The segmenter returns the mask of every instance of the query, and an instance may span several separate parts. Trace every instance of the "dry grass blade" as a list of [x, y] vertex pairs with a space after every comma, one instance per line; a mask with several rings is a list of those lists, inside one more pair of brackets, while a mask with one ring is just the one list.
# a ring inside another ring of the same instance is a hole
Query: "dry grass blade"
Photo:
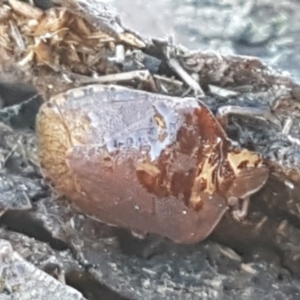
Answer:
[[34, 35], [38, 37], [38, 36], [42, 36], [44, 35], [53, 33], [60, 30], [66, 25], [69, 20], [70, 16], [67, 12], [66, 9], [50, 9], [44, 14], [34, 32]]
[[23, 2], [16, 0], [8, 0], [8, 2], [14, 11], [15, 12], [20, 15], [25, 17], [28, 18], [38, 19], [42, 17], [43, 13], [44, 12], [40, 9], [32, 6], [24, 2]]

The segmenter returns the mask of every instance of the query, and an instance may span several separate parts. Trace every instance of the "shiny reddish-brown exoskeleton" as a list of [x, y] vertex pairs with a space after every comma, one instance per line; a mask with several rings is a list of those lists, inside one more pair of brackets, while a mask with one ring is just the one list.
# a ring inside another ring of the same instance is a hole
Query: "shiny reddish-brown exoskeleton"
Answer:
[[[38, 116], [37, 126], [42, 174], [53, 182], [56, 190], [65, 195], [82, 211], [105, 223], [127, 228], [138, 233], [156, 233], [181, 243], [190, 243], [200, 241], [207, 237], [218, 223], [230, 205], [236, 218], [244, 217], [247, 210], [247, 198], [261, 188], [268, 177], [268, 169], [263, 163], [260, 155], [247, 150], [235, 148], [214, 116], [204, 104], [192, 98], [179, 98], [154, 94], [115, 86], [92, 85], [74, 89], [54, 97], [42, 106]], [[241, 199], [244, 203], [240, 209]]]

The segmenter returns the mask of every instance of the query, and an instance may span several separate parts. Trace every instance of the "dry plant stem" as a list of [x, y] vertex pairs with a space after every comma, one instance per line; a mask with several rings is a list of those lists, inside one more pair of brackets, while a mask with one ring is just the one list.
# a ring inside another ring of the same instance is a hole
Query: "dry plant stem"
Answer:
[[292, 118], [287, 118], [283, 125], [281, 133], [284, 135], [288, 135], [292, 126]]
[[[249, 90], [248, 92], [261, 92], [271, 90], [276, 98], [289, 98], [298, 101], [300, 100], [300, 86], [291, 79], [288, 74], [279, 73], [268, 67], [258, 58], [246, 56], [234, 56], [236, 55], [225, 56], [212, 52], [192, 52], [182, 56], [179, 59], [182, 66], [188, 73], [198, 73], [202, 84], [215, 84], [224, 87], [232, 87], [234, 91], [237, 86], [248, 86]], [[271, 103], [274, 99], [270, 99]]]
[[197, 96], [201, 97], [205, 95], [200, 86], [185, 70], [181, 67], [177, 59], [172, 58], [169, 60], [169, 64], [172, 68], [182, 79], [194, 92], [195, 96]]
[[12, 37], [14, 38], [16, 44], [20, 50], [20, 52], [22, 52], [26, 49], [24, 41], [20, 32], [18, 28], [13, 21], [10, 21], [9, 24], [10, 24]]
[[247, 107], [237, 106], [227, 105], [229, 106], [224, 106], [220, 107], [217, 111], [216, 117], [222, 125], [226, 125], [228, 123], [228, 119], [229, 115], [235, 115], [251, 117], [260, 118], [266, 121], [273, 122], [271, 123], [278, 124], [278, 121], [279, 122], [271, 112], [269, 108], [267, 107]]
[[178, 88], [182, 88], [183, 84], [182, 82], [173, 78], [170, 78], [162, 76], [155, 74], [154, 73], [153, 77], [158, 80], [162, 83], [172, 84], [173, 85], [177, 87]]
[[128, 81], [137, 80], [141, 82], [148, 82], [151, 77], [151, 73], [147, 70], [143, 70], [141, 71], [134, 71], [122, 73], [106, 75], [93, 78], [76, 74], [70, 74], [70, 77], [76, 79], [81, 83], [83, 84], [100, 83], [108, 83], [121, 82]]
[[111, 61], [115, 61], [116, 63], [120, 63], [124, 61], [125, 57], [125, 49], [123, 45], [117, 45], [116, 48], [115, 53], [115, 57], [108, 59]]

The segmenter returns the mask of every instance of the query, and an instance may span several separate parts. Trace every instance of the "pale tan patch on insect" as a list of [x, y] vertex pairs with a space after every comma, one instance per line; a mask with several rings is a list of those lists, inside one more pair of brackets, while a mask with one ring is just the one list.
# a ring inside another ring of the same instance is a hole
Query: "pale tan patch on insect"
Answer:
[[[55, 189], [56, 189], [64, 194], [69, 190], [73, 190], [74, 189], [79, 190], [78, 186], [74, 181], [73, 175], [65, 160], [66, 155], [73, 146], [80, 143], [74, 138], [73, 133], [71, 134], [68, 127], [65, 125], [64, 120], [54, 100], [52, 100], [43, 105], [39, 113], [37, 121], [37, 130], [39, 134], [39, 155], [41, 163], [41, 171], [45, 178], [55, 178], [57, 175], [60, 179], [56, 181]], [[52, 148], [52, 152], [48, 150]]]
[[239, 151], [229, 152], [227, 156], [227, 158], [235, 174], [238, 175], [241, 169], [246, 168], [254, 168], [258, 167], [262, 164], [262, 160], [259, 154], [250, 152], [246, 149], [242, 149]]
[[219, 162], [217, 161], [216, 161], [212, 163], [209, 154], [206, 155], [204, 155], [204, 158], [199, 167], [199, 174], [195, 179], [191, 195], [189, 204], [196, 209], [196, 208], [200, 208], [202, 199], [201, 198], [201, 194], [204, 193], [209, 194], [207, 195], [212, 195], [216, 192], [217, 188], [216, 183], [214, 178], [214, 174], [216, 170], [218, 167]]
[[160, 174], [160, 170], [154, 165], [150, 163], [141, 163], [136, 166], [136, 170], [139, 171], [143, 171], [148, 174], [152, 177], [155, 177], [159, 175]]

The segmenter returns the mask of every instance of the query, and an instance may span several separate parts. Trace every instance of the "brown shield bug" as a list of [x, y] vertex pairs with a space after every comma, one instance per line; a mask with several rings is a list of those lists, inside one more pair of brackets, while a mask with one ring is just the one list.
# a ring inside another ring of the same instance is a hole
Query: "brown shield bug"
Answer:
[[41, 166], [43, 175], [51, 180], [56, 190], [63, 194], [85, 213], [105, 223], [129, 229], [134, 232], [143, 234], [154, 233], [167, 237], [179, 243], [191, 243], [203, 240], [210, 234], [227, 210], [231, 207], [234, 218], [241, 219], [246, 215], [249, 196], [259, 190], [267, 180], [269, 170], [263, 163], [260, 155], [247, 150], [235, 148], [216, 118], [204, 104], [193, 98], [179, 98], [149, 93], [118, 86], [91, 85], [74, 89], [54, 97], [42, 106], [38, 116], [37, 125]]

